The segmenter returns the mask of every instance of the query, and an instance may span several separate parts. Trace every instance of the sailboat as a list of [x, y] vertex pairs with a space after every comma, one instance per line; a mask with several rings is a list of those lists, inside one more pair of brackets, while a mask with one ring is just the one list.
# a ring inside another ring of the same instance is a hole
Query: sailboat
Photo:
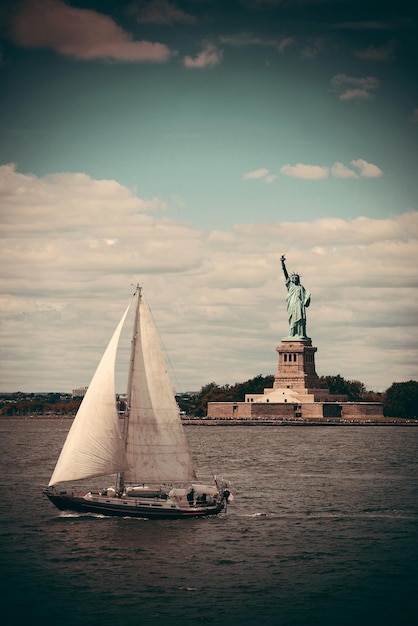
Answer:
[[[132, 300], [125, 311], [105, 351], [72, 424], [48, 485], [42, 491], [59, 510], [118, 516], [169, 519], [197, 517], [218, 514], [225, 509], [231, 495], [226, 482], [214, 480], [213, 484], [202, 484], [198, 482], [179, 412], [160, 346], [158, 335], [141, 287], [137, 285]], [[115, 388], [115, 368], [117, 349], [122, 329], [131, 306], [136, 298], [136, 305], [129, 371], [126, 409], [121, 416], [117, 411]], [[80, 492], [67, 487], [64, 483], [115, 475], [114, 485], [97, 491]]]

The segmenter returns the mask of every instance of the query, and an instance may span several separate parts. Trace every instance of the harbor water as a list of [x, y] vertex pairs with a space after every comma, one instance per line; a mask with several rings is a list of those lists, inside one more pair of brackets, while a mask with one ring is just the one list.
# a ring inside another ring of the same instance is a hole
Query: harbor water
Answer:
[[312, 626], [354, 626], [417, 625], [418, 619], [418, 428], [403, 426], [292, 427], [264, 426], [185, 426], [199, 477], [206, 480], [213, 473], [228, 479], [235, 498], [224, 515], [200, 519], [161, 521], [60, 513], [41, 493], [48, 482], [72, 420], [65, 419], [0, 420], [1, 474], [0, 559], [3, 619], [7, 625], [59, 624], [63, 626], [118, 626], [184, 624]]

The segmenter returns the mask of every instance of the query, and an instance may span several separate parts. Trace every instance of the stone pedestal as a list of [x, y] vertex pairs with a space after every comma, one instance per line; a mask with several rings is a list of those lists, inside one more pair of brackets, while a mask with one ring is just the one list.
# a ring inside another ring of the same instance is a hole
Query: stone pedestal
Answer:
[[347, 401], [347, 396], [343, 394], [331, 394], [327, 388], [319, 388], [319, 379], [315, 367], [315, 355], [317, 348], [313, 346], [310, 338], [301, 338], [285, 337], [276, 349], [279, 355], [278, 369], [275, 375], [273, 388], [264, 389], [264, 394], [245, 394], [245, 402], [229, 403], [212, 402], [208, 404], [208, 416], [213, 418], [230, 419], [234, 422], [256, 421], [275, 420], [289, 423], [308, 421], [312, 423], [316, 420], [320, 423], [332, 421], [344, 423], [379, 420], [383, 417], [382, 403], [356, 403]]
[[283, 388], [306, 393], [307, 389], [318, 389], [318, 376], [315, 369], [315, 355], [317, 348], [313, 346], [310, 338], [300, 339], [287, 338], [282, 340], [281, 344], [276, 349], [279, 354], [278, 369], [275, 375], [273, 389]]

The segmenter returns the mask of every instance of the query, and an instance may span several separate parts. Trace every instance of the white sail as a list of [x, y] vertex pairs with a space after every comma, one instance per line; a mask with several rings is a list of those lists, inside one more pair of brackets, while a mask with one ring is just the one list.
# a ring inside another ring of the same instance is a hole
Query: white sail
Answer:
[[127, 464], [116, 405], [114, 376], [117, 347], [121, 331], [129, 309], [129, 305], [112, 337], [96, 371], [72, 425], [50, 481], [49, 486], [59, 482], [106, 475], [126, 470]]
[[130, 386], [128, 390], [128, 404], [129, 412], [126, 448], [129, 466], [129, 470], [125, 472], [125, 483], [139, 483], [182, 482], [196, 479], [187, 440], [183, 431], [178, 408], [160, 347], [159, 340], [150, 313], [141, 293], [138, 293], [139, 300], [133, 341]]

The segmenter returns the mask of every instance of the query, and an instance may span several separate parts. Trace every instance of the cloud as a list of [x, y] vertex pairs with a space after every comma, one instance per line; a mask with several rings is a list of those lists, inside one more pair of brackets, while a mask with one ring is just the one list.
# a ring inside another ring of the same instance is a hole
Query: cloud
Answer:
[[332, 76], [331, 83], [334, 87], [338, 87], [345, 86], [348, 84], [358, 86], [363, 88], [366, 90], [377, 89], [380, 85], [380, 81], [376, 78], [371, 76], [365, 77], [355, 77], [349, 76], [343, 73]]
[[308, 179], [312, 180], [321, 179], [327, 178], [329, 174], [329, 168], [324, 166], [312, 165], [299, 163], [293, 166], [289, 164], [284, 165], [280, 169], [280, 173], [290, 177]]
[[187, 56], [184, 59], [184, 63], [185, 67], [192, 69], [201, 69], [207, 67], [212, 67], [219, 64], [222, 60], [223, 52], [216, 47], [215, 45], [211, 44], [207, 44], [205, 48], [195, 57]]
[[[394, 251], [398, 241], [409, 242], [410, 250], [415, 247], [418, 236], [418, 212], [409, 212], [392, 219], [384, 219], [378, 220], [365, 217], [359, 217], [352, 220], [348, 220], [341, 218], [323, 218], [309, 222], [296, 222], [284, 221], [273, 224], [263, 224], [237, 225], [233, 231], [248, 245], [248, 240], [253, 236], [258, 241], [270, 233], [273, 240], [280, 239], [288, 249], [298, 241], [302, 249], [312, 248], [316, 254], [329, 256], [334, 254], [345, 256], [343, 249], [347, 247], [353, 252], [357, 249], [359, 254], [363, 254], [366, 248], [373, 246], [388, 245]], [[387, 285], [391, 284], [396, 278], [397, 272], [396, 268], [401, 247], [394, 256], [394, 262], [393, 270], [387, 271], [389, 266], [385, 263], [384, 275]], [[344, 278], [338, 276], [338, 271], [333, 274], [333, 279], [344, 284]], [[358, 279], [363, 284], [367, 284], [368, 278], [365, 274]], [[376, 280], [376, 268], [373, 268], [374, 275], [372, 282]], [[226, 245], [231, 246], [233, 242], [228, 238]], [[410, 278], [415, 271], [411, 266]], [[315, 232], [314, 242], [312, 236]]]
[[149, 2], [143, 3], [133, 3], [129, 8], [129, 13], [136, 15], [138, 23], [143, 23], [165, 25], [171, 25], [177, 23], [190, 24], [194, 24], [198, 21], [195, 16], [181, 9], [177, 6], [167, 0], [150, 0]]
[[286, 37], [281, 39], [273, 38], [264, 38], [249, 32], [242, 32], [237, 34], [222, 35], [218, 38], [222, 45], [228, 45], [232, 47], [260, 46], [276, 48], [280, 52], [284, 52], [289, 47], [294, 44], [294, 37]]
[[[75, 221], [79, 229], [91, 227], [97, 220], [97, 225], [94, 230], [102, 238], [111, 238], [118, 232], [112, 219], [107, 226], [105, 214], [112, 215], [112, 206], [115, 201], [120, 204], [119, 215], [128, 221], [137, 218], [141, 214], [167, 211], [167, 205], [157, 198], [146, 200], [135, 197], [131, 191], [114, 180], [96, 180], [83, 173], [70, 174], [66, 173], [48, 175], [43, 178], [17, 172], [14, 164], [0, 166], [0, 200], [5, 210], [3, 215], [5, 235], [12, 236], [16, 231], [22, 236], [30, 237], [32, 233], [42, 233], [49, 232], [50, 222], [56, 215], [58, 206], [60, 218], [54, 227], [56, 231], [71, 235]], [[19, 211], [14, 211], [13, 207], [18, 207]]]
[[267, 174], [264, 179], [266, 183], [271, 184], [277, 177], [277, 175], [275, 174]]
[[362, 60], [369, 61], [388, 61], [394, 59], [395, 45], [393, 41], [392, 41], [384, 45], [378, 46], [370, 46], [363, 50], [358, 50], [354, 51], [354, 55]]
[[366, 178], [377, 178], [382, 176], [383, 174], [382, 170], [377, 166], [373, 164], [369, 163], [362, 159], [358, 159], [351, 161], [352, 165], [360, 170], [360, 176]]
[[[383, 176], [382, 170], [377, 166], [367, 162], [363, 159], [351, 160], [351, 164], [356, 170], [351, 169], [340, 162], [335, 162], [330, 168], [327, 166], [297, 163], [296, 165], [285, 164], [280, 169], [280, 173], [289, 177], [298, 178], [309, 180], [321, 180], [328, 178], [329, 174], [337, 178], [375, 178]], [[242, 180], [263, 180], [268, 183], [272, 183], [278, 176], [274, 174], [271, 174], [267, 168], [261, 168], [245, 173]]]
[[331, 80], [331, 88], [339, 94], [339, 99], [344, 101], [353, 100], [368, 100], [374, 97], [374, 93], [371, 93], [380, 87], [380, 80], [372, 76], [364, 77], [354, 77], [341, 73], [333, 76]]
[[263, 178], [269, 174], [269, 170], [265, 168], [260, 168], [262, 169], [255, 170], [244, 174], [243, 178], [246, 179], [258, 179]]
[[293, 45], [295, 41], [293, 37], [286, 37], [281, 40], [278, 45], [278, 48], [280, 52], [284, 52], [284, 50]]
[[313, 59], [317, 57], [319, 53], [320, 53], [327, 49], [328, 45], [327, 40], [321, 37], [315, 38], [309, 38], [308, 43], [302, 51], [302, 57], [307, 58], [311, 58]]
[[416, 122], [418, 122], [418, 108], [415, 108], [413, 112], [411, 117], [411, 121]]
[[260, 169], [245, 173], [243, 176], [244, 180], [258, 179], [262, 179], [269, 184], [273, 182], [278, 176], [270, 173], [268, 169], [264, 168], [260, 168]]
[[82, 9], [72, 7], [59, 0], [29, 0], [16, 15], [13, 22], [10, 36], [14, 43], [21, 46], [31, 48], [50, 48], [62, 55], [82, 60], [92, 60], [96, 59], [129, 62], [166, 62], [172, 54], [168, 47], [160, 43], [133, 40], [131, 35], [118, 26], [111, 17], [92, 10]]
[[244, 180], [251, 179], [257, 179], [264, 178], [269, 172], [269, 170], [265, 168], [260, 168], [260, 169], [249, 172], [243, 175]]
[[[159, 199], [145, 200], [114, 180], [96, 180], [84, 174], [59, 173], [41, 178], [20, 172], [10, 164], [0, 168], [1, 212], [0, 333], [3, 368], [1, 384], [4, 391], [68, 391], [89, 381], [102, 352], [132, 293], [131, 283], [141, 282], [176, 375], [176, 386], [180, 391], [194, 390], [213, 380], [221, 384], [240, 382], [258, 374], [274, 374], [277, 368], [276, 346], [287, 332], [286, 292], [280, 266], [280, 253], [286, 252], [289, 270], [301, 272], [302, 282], [312, 293], [312, 303], [308, 313], [308, 331], [318, 349], [316, 362], [318, 374], [340, 374], [346, 378], [362, 380], [370, 389], [386, 389], [391, 383], [416, 377], [417, 324], [416, 320], [418, 211], [379, 220], [362, 217], [353, 220], [335, 219], [236, 224], [229, 232], [204, 232], [169, 217], [170, 207]], [[129, 338], [125, 339], [119, 359], [124, 363], [129, 357]], [[118, 374], [117, 391], [125, 390], [126, 380]]]
[[331, 168], [331, 174], [336, 177], [341, 178], [356, 178], [360, 177], [365, 178], [378, 178], [384, 175], [383, 174], [382, 170], [377, 166], [368, 162], [363, 159], [356, 159], [351, 161], [351, 165], [359, 171], [358, 173], [352, 170], [340, 162], [336, 162]]
[[375, 96], [369, 92], [365, 90], [359, 89], [346, 89], [341, 95], [340, 93], [339, 99], [344, 101], [353, 100], [369, 100]]
[[340, 162], [335, 162], [331, 168], [331, 173], [334, 177], [343, 178], [357, 178], [358, 176], [355, 172]]

